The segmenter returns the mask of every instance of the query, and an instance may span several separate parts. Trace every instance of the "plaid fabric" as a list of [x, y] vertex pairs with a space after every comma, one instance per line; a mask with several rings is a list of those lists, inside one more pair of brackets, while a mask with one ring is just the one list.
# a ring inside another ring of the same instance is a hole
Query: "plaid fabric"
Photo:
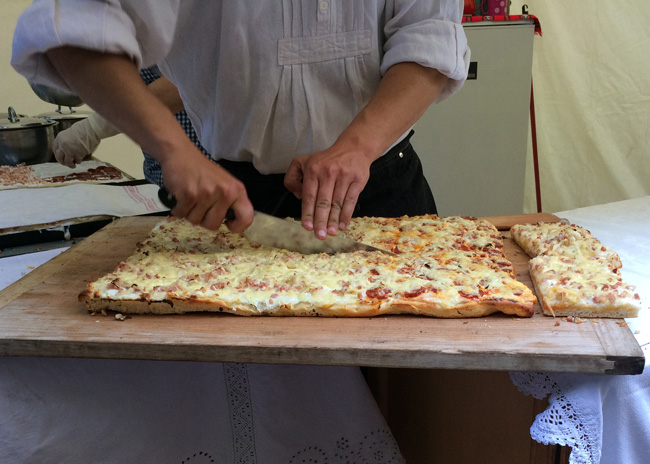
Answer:
[[[145, 178], [148, 182], [162, 186], [163, 182], [162, 170], [160, 164], [147, 152], [143, 151], [144, 158], [143, 167], [143, 171]], [[206, 157], [211, 158], [209, 153], [202, 147], [194, 130], [190, 120], [186, 112], [183, 110], [174, 115], [189, 138]], [[144, 82], [148, 85], [162, 76], [156, 67], [141, 70], [140, 75]]]

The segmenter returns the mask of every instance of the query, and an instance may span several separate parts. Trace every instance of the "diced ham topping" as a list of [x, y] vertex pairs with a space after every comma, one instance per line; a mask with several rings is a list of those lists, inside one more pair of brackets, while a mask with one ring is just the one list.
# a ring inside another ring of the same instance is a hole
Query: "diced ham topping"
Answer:
[[367, 289], [366, 294], [369, 298], [378, 299], [385, 299], [391, 294], [391, 290], [387, 288], [383, 287], [374, 287], [376, 288]]

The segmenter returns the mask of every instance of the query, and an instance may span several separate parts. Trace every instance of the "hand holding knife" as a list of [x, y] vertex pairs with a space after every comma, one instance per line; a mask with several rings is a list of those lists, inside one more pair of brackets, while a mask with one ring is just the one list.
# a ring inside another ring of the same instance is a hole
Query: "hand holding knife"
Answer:
[[[324, 239], [317, 238], [314, 233], [303, 228], [300, 222], [275, 217], [255, 210], [253, 223], [244, 231], [244, 235], [251, 241], [263, 245], [295, 251], [305, 254], [350, 252], [358, 250], [377, 251], [390, 254], [394, 253], [365, 244], [340, 236], [328, 236]], [[176, 206], [176, 199], [162, 186], [158, 193], [159, 198], [163, 204], [172, 209]], [[235, 220], [235, 211], [230, 207], [226, 214], [226, 221]]]

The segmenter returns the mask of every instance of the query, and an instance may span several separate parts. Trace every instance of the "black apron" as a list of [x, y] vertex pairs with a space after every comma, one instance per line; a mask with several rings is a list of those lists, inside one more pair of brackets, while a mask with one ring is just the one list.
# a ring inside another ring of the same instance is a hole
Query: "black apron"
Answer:
[[[366, 186], [359, 196], [353, 215], [357, 217], [370, 216], [387, 217], [412, 216], [437, 213], [435, 202], [430, 188], [424, 176], [420, 160], [409, 141], [412, 132], [387, 153], [372, 163], [370, 167], [370, 176]], [[219, 160], [220, 165], [245, 184], [248, 196], [256, 210], [280, 217], [292, 217], [297, 219], [301, 218], [301, 201], [284, 187], [284, 174], [262, 175], [250, 163]]]

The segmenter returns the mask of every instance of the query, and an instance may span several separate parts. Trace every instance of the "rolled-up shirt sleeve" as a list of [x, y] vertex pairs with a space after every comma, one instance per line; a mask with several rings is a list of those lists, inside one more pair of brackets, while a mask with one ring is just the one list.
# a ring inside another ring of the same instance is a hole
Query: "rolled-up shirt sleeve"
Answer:
[[70, 90], [49, 60], [46, 53], [50, 49], [65, 46], [78, 47], [103, 53], [126, 55], [140, 68], [152, 65], [163, 58], [170, 49], [174, 34], [179, 0], [35, 0], [19, 17], [13, 39], [11, 65], [30, 82], [52, 86]]
[[456, 0], [395, 0], [387, 3], [392, 9], [392, 15], [385, 24], [384, 31], [386, 40], [384, 44], [384, 54], [380, 68], [382, 75], [393, 65], [403, 62], [414, 62], [426, 67], [435, 69], [449, 78], [448, 83], [437, 98], [436, 103], [444, 100], [461, 88], [467, 77], [470, 52], [461, 22], [462, 12], [462, 4]]

